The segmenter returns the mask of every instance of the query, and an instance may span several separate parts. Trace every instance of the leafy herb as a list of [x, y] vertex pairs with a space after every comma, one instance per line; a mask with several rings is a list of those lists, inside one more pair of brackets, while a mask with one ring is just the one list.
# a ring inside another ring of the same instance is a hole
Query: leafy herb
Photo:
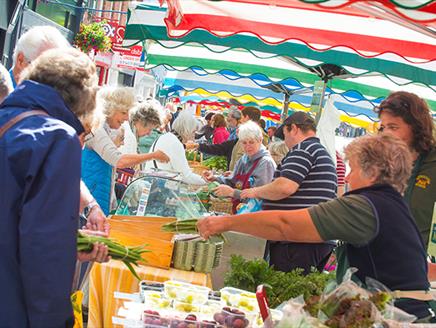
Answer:
[[230, 262], [231, 270], [225, 275], [224, 285], [255, 292], [258, 285], [262, 284], [268, 286], [268, 300], [271, 307], [273, 308], [290, 299], [302, 295], [306, 299], [314, 295], [321, 295], [327, 283], [335, 278], [333, 273], [326, 274], [326, 273], [313, 272], [305, 276], [302, 274], [303, 270], [299, 268], [288, 273], [274, 270], [267, 262], [261, 259], [249, 260], [245, 260], [242, 256], [236, 255], [232, 255]]

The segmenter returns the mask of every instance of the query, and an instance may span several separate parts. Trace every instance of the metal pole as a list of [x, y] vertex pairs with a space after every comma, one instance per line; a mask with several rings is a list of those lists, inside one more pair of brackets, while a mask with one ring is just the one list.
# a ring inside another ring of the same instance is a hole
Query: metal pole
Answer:
[[288, 117], [288, 112], [290, 99], [290, 95], [287, 93], [283, 94], [285, 95], [284, 102], [284, 106], [281, 119], [283, 123], [283, 121]]
[[[316, 113], [315, 118], [316, 125], [318, 125], [322, 112], [323, 108], [323, 104], [325, 95], [325, 92], [327, 81], [328, 80], [324, 79], [322, 84], [318, 83], [315, 83], [314, 87], [314, 91], [311, 106], [311, 111], [315, 113]], [[321, 81], [316, 81], [319, 82]]]

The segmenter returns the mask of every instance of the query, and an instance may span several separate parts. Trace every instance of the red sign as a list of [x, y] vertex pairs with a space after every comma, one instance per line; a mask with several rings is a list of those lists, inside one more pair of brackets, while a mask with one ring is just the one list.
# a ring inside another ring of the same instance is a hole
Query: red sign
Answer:
[[123, 55], [128, 55], [133, 56], [140, 57], [142, 52], [142, 46], [138, 45], [133, 46], [129, 48], [122, 47], [122, 43], [124, 38], [125, 26], [118, 25], [117, 22], [108, 21], [104, 24], [104, 28], [106, 36], [110, 37], [112, 42], [112, 50], [119, 53]]

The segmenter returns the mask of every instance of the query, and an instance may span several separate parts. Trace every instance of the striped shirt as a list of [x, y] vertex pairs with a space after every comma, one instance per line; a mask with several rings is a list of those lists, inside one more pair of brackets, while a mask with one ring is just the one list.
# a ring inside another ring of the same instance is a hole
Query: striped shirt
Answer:
[[263, 208], [271, 210], [291, 210], [305, 208], [330, 200], [336, 197], [337, 185], [337, 178], [335, 165], [327, 151], [320, 143], [319, 139], [315, 137], [310, 137], [293, 147], [282, 161], [275, 172], [274, 178], [283, 177], [289, 179], [297, 183], [299, 187], [295, 193], [286, 198], [277, 201], [263, 200]]
[[337, 181], [338, 187], [340, 186], [344, 186], [345, 184], [346, 167], [342, 158], [336, 150], [336, 163]]

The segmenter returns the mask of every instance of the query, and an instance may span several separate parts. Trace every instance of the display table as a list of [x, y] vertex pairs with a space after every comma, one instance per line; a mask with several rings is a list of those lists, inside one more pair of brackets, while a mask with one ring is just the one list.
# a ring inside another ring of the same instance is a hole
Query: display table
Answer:
[[[88, 326], [90, 328], [113, 327], [112, 318], [116, 313], [117, 309], [122, 305], [123, 300], [115, 299], [114, 296], [115, 291], [126, 293], [133, 293], [139, 291], [139, 283], [121, 261], [111, 261], [104, 264], [95, 263], [91, 271], [89, 281], [89, 303]], [[159, 282], [163, 282], [167, 280], [179, 280], [199, 285], [211, 287], [211, 278], [209, 274], [178, 270], [172, 268], [168, 270], [145, 266], [135, 268], [139, 276], [144, 280]]]

